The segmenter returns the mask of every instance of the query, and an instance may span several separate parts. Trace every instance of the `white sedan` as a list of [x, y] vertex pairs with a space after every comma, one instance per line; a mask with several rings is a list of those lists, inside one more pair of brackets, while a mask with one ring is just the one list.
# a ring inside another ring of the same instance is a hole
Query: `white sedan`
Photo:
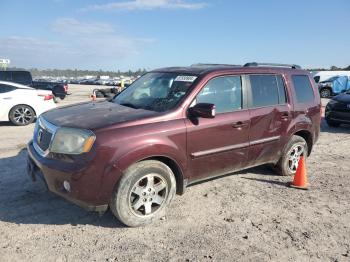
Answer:
[[0, 121], [10, 121], [14, 124], [20, 126], [28, 125], [34, 121], [39, 115], [48, 110], [55, 108], [56, 106], [53, 100], [53, 96], [51, 91], [45, 90], [39, 90], [23, 85], [15, 83], [3, 81], [0, 81]]

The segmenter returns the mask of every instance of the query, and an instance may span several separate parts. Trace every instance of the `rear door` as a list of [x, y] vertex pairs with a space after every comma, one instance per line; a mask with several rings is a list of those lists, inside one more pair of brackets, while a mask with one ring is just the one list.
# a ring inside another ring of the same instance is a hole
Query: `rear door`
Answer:
[[248, 165], [257, 165], [277, 160], [281, 154], [281, 151], [286, 143], [287, 143], [289, 127], [292, 120], [292, 106], [289, 99], [286, 94], [286, 90], [283, 76], [278, 74], [256, 74], [247, 76], [249, 85], [248, 106], [251, 120], [250, 135], [250, 146], [248, 156]]
[[192, 106], [196, 103], [211, 103], [216, 105], [216, 117], [212, 119], [206, 118], [186, 119], [187, 135], [187, 150], [189, 162], [189, 168], [191, 172], [191, 181], [199, 180], [213, 176], [225, 174], [240, 168], [245, 165], [248, 150], [249, 140], [249, 128], [250, 122], [249, 117], [249, 113], [244, 102], [244, 86], [241, 75], [223, 76], [211, 79], [202, 89], [193, 102]]

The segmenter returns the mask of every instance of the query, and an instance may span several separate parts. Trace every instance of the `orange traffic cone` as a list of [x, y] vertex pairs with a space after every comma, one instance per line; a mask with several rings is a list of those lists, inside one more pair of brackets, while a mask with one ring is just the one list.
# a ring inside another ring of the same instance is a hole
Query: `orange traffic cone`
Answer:
[[307, 174], [305, 164], [304, 156], [301, 156], [300, 161], [299, 159], [298, 167], [295, 174], [293, 182], [289, 184], [289, 186], [294, 188], [307, 190], [308, 189]]

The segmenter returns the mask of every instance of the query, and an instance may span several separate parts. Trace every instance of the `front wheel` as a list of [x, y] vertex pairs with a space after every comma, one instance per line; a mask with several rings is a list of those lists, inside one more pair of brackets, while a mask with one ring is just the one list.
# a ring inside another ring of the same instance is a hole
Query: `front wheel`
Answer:
[[27, 125], [31, 123], [35, 120], [35, 114], [34, 110], [30, 107], [26, 105], [15, 105], [10, 111], [9, 116], [9, 120], [15, 125], [19, 126], [23, 126]]
[[307, 157], [308, 153], [308, 146], [304, 138], [301, 137], [296, 135], [293, 135], [284, 150], [282, 156], [277, 165], [278, 170], [281, 175], [286, 176], [291, 176], [295, 175], [299, 162], [301, 156]]
[[329, 98], [331, 95], [331, 90], [328, 88], [323, 88], [322, 90], [321, 88], [320, 94], [321, 98]]
[[163, 216], [165, 210], [169, 205], [175, 194], [176, 190], [176, 181], [173, 173], [168, 166], [161, 162], [153, 160], [147, 160], [135, 164], [128, 168], [117, 185], [112, 197], [110, 204], [111, 211], [121, 222], [128, 226], [134, 227], [146, 225]]

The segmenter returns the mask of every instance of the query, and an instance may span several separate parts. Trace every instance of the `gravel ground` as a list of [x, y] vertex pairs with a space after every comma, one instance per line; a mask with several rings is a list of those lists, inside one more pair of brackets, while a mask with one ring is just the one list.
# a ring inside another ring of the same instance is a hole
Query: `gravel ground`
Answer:
[[[350, 165], [348, 161], [350, 144], [350, 127], [330, 128], [323, 122], [320, 139], [307, 163], [310, 190], [306, 191], [292, 189], [285, 186], [291, 178], [276, 176], [268, 167], [259, 167], [190, 187], [183, 196], [176, 196], [165, 218], [143, 228], [125, 228], [108, 212], [101, 216], [87, 212], [46, 191], [41, 182], [33, 183], [26, 177], [26, 154], [25, 145], [31, 137], [34, 126], [20, 127], [11, 126], [7, 123], [0, 123], [0, 166], [0, 261], [170, 261], [339, 261], [350, 261], [350, 188], [349, 183]], [[86, 100], [89, 92], [93, 87], [73, 85], [69, 87], [73, 94], [58, 105]]]

